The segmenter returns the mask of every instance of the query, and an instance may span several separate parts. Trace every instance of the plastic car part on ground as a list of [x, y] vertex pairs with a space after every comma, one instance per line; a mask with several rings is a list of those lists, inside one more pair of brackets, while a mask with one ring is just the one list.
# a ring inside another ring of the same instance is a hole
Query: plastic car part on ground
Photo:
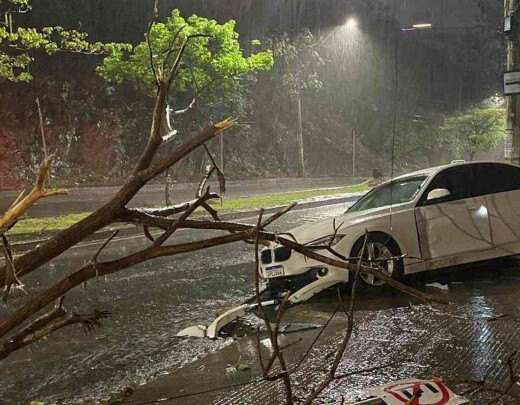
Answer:
[[[184, 329], [177, 334], [178, 337], [192, 337], [217, 339], [222, 328], [239, 318], [243, 316], [257, 308], [259, 304], [245, 304], [238, 306], [231, 309], [218, 316], [209, 326], [199, 325], [192, 326]], [[261, 305], [265, 307], [276, 304], [276, 301], [271, 300], [262, 302]]]
[[369, 398], [353, 405], [401, 405], [405, 404], [416, 405], [460, 405], [469, 404], [468, 400], [454, 393], [447, 387], [443, 381], [438, 379], [431, 380], [410, 379], [406, 380], [402, 380], [369, 389], [367, 392]]

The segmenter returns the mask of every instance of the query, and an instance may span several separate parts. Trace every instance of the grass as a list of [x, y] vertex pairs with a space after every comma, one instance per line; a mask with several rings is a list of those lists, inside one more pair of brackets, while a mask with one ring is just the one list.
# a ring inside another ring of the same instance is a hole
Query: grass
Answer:
[[[224, 213], [234, 212], [260, 208], [266, 208], [287, 205], [294, 202], [322, 196], [330, 196], [367, 191], [369, 188], [368, 182], [345, 187], [335, 188], [328, 188], [284, 193], [268, 194], [242, 198], [230, 199], [224, 199], [222, 205], [216, 201], [211, 203], [219, 212]], [[30, 234], [35, 235], [42, 234], [48, 231], [56, 231], [64, 229], [70, 226], [84, 218], [90, 214], [89, 212], [83, 212], [51, 217], [35, 218], [27, 218], [20, 221], [15, 226], [9, 233], [13, 235]]]
[[76, 213], [59, 216], [36, 218], [29, 218], [23, 219], [16, 224], [9, 232], [10, 235], [23, 234], [31, 234], [35, 235], [49, 231], [65, 229], [89, 215], [88, 211], [81, 213]]

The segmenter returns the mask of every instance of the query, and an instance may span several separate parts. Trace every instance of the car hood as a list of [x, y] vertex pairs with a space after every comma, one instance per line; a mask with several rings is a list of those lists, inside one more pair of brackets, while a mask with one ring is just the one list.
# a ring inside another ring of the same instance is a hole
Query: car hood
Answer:
[[305, 244], [334, 233], [334, 226], [340, 227], [341, 232], [348, 231], [348, 227], [383, 216], [388, 215], [392, 209], [394, 213], [414, 205], [409, 203], [391, 207], [390, 207], [390, 206], [372, 209], [359, 212], [346, 212], [345, 214], [332, 218], [328, 218], [315, 222], [308, 223], [290, 230], [288, 233], [296, 238], [296, 241], [301, 244]]

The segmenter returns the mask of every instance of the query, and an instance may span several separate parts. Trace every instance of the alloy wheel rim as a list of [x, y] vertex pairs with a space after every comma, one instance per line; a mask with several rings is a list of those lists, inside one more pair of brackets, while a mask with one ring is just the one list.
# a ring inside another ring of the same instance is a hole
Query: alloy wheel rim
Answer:
[[[369, 265], [377, 267], [390, 276], [392, 276], [394, 272], [394, 262], [392, 259], [393, 256], [389, 248], [385, 245], [379, 242], [369, 242], [366, 247], [367, 253], [367, 257], [363, 262]], [[387, 283], [382, 279], [370, 274], [364, 273], [360, 273], [360, 276], [365, 283], [372, 286], [379, 287], [384, 285]]]

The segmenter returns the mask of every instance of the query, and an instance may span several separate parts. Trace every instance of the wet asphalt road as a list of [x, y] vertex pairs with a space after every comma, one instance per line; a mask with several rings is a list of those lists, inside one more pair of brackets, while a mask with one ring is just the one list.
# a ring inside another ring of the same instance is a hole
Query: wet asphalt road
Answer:
[[[196, 344], [174, 337], [179, 330], [196, 323], [208, 324], [218, 312], [240, 303], [253, 295], [254, 253], [250, 245], [235, 244], [205, 251], [200, 253], [153, 261], [107, 278], [90, 282], [86, 287], [77, 289], [67, 296], [69, 310], [86, 311], [101, 309], [111, 311], [114, 316], [94, 335], [85, 337], [81, 330], [70, 329], [32, 347], [31, 351], [25, 350], [13, 355], [3, 363], [0, 372], [0, 401], [7, 403], [25, 403], [28, 399], [75, 403], [82, 398], [95, 400], [108, 397], [112, 392], [122, 390], [126, 387], [141, 384], [163, 373], [190, 363], [211, 351], [218, 350], [228, 342], [201, 341]], [[38, 276], [26, 279], [25, 283], [31, 293], [36, 293], [51, 281], [59, 279], [66, 273], [91, 259], [98, 246], [73, 250], [67, 256], [57, 260]], [[312, 221], [344, 211], [344, 205], [291, 212], [276, 223], [277, 228], [287, 230], [305, 221]], [[133, 237], [110, 245], [99, 260], [113, 258], [141, 247], [146, 239]], [[204, 236], [202, 232], [180, 231], [177, 241], [185, 241]], [[0, 308], [0, 317], [5, 316], [8, 309]], [[20, 304], [15, 300], [11, 305]], [[257, 218], [251, 218], [253, 224]]]
[[[109, 278], [93, 281], [67, 298], [69, 308], [79, 310], [105, 309], [114, 314], [95, 335], [85, 336], [80, 330], [70, 329], [32, 347], [15, 354], [3, 362], [0, 371], [0, 403], [21, 404], [34, 400], [62, 403], [94, 402], [124, 390], [130, 395], [125, 402], [135, 404], [161, 398], [183, 396], [163, 403], [180, 404], [205, 404], [280, 403], [279, 386], [269, 383], [257, 383], [225, 391], [192, 396], [188, 394], [229, 384], [246, 383], [257, 376], [254, 339], [208, 341], [176, 338], [176, 333], [186, 326], [209, 323], [217, 312], [237, 304], [252, 295], [253, 251], [249, 245], [237, 244], [192, 255], [154, 261]], [[357, 398], [364, 387], [400, 378], [441, 376], [448, 379], [481, 379], [486, 373], [491, 381], [502, 382], [507, 371], [501, 363], [512, 350], [520, 349], [520, 334], [518, 308], [520, 301], [520, 267], [512, 260], [415, 277], [409, 281], [421, 289], [426, 282], [437, 281], [450, 285], [446, 295], [455, 303], [446, 307], [410, 304], [409, 299], [386, 288], [375, 291], [366, 288], [360, 292], [355, 333], [339, 372], [397, 362], [392, 367], [336, 381], [324, 395], [323, 403], [339, 403]], [[341, 337], [345, 321], [339, 317], [332, 322], [318, 345], [298, 372], [299, 392], [310, 389], [322, 373], [324, 353], [331, 352]], [[337, 301], [333, 294], [323, 296], [310, 303], [294, 308], [287, 314], [287, 322], [296, 325], [300, 323], [324, 324]], [[90, 258], [97, 247], [78, 250], [50, 266], [44, 276], [27, 280], [26, 284], [32, 293]], [[289, 229], [305, 221], [312, 221], [342, 212], [346, 207], [341, 205], [291, 212], [276, 225], [278, 229]], [[104, 254], [106, 258], [123, 254], [122, 250], [131, 251], [143, 243], [143, 239], [131, 239], [112, 245]], [[303, 332], [303, 341], [290, 346], [288, 360], [295, 363], [316, 331]], [[248, 370], [227, 374], [225, 368], [238, 362], [248, 364]], [[201, 233], [183, 232], [178, 237], [186, 241], [197, 237]], [[485, 319], [498, 314], [509, 315], [494, 322]]]
[[[386, 288], [375, 292], [367, 288], [360, 290], [354, 335], [338, 370], [338, 374], [345, 374], [372, 367], [391, 365], [380, 369], [335, 381], [315, 403], [320, 404], [343, 404], [362, 399], [365, 388], [405, 378], [424, 378], [443, 377], [453, 389], [463, 392], [467, 387], [461, 381], [479, 381], [485, 378], [489, 384], [505, 387], [508, 383], [508, 371], [505, 363], [510, 354], [520, 349], [520, 325], [519, 302], [520, 272], [517, 262], [506, 260], [499, 263], [487, 264], [414, 278], [410, 282], [419, 288], [424, 288], [424, 284], [437, 281], [449, 285], [449, 290], [443, 294], [453, 303], [447, 306], [413, 305], [409, 299]], [[160, 403], [173, 404], [283, 404], [283, 392], [280, 384], [258, 381], [261, 373], [257, 364], [256, 343], [254, 338], [245, 338], [230, 346], [184, 368], [140, 388], [125, 400], [124, 404], [142, 405], [152, 400], [172, 398]], [[310, 355], [294, 375], [296, 393], [301, 398], [320, 382], [332, 355], [341, 341], [346, 322], [340, 316], [330, 324]], [[319, 298], [308, 304], [293, 308], [286, 318], [287, 324], [297, 325], [303, 322], [324, 325], [336, 304], [336, 297], [332, 294]], [[281, 345], [295, 344], [285, 353], [290, 366], [297, 363], [318, 331], [309, 331], [302, 334], [284, 336]], [[242, 372], [228, 373], [222, 371], [230, 364], [238, 362], [250, 365], [251, 369]], [[191, 394], [204, 390], [242, 383], [246, 385], [240, 387], [196, 395]], [[495, 396], [473, 397], [472, 404], [485, 404]], [[496, 316], [502, 314], [506, 316], [493, 321]], [[303, 335], [303, 341], [297, 341]]]

